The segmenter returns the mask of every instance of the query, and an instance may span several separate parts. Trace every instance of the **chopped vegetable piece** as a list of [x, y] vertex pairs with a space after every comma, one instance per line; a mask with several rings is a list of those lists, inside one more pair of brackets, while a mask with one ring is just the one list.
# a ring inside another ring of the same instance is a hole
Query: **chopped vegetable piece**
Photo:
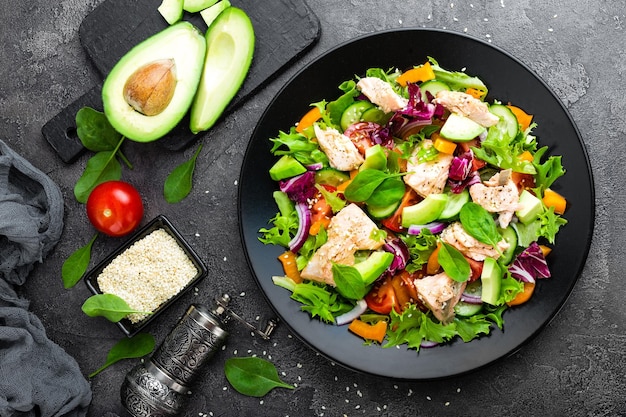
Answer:
[[543, 203], [548, 207], [554, 207], [554, 212], [557, 214], [564, 214], [567, 204], [566, 200], [563, 196], [556, 192], [548, 188], [544, 192]]
[[470, 88], [472, 87], [465, 89], [465, 93], [466, 93], [477, 99], [482, 99], [484, 96], [484, 91], [474, 88]]
[[427, 62], [421, 66], [408, 70], [399, 76], [396, 81], [402, 86], [405, 86], [409, 83], [415, 83], [422, 82], [434, 79], [435, 75], [430, 63]]
[[298, 133], [302, 133], [305, 129], [313, 125], [316, 121], [320, 119], [322, 115], [320, 109], [316, 106], [308, 111], [299, 121], [295, 128]]
[[373, 340], [382, 343], [386, 334], [387, 328], [387, 322], [382, 320], [373, 325], [367, 323], [358, 319], [356, 319], [351, 322], [349, 326], [349, 330], [366, 340]]
[[302, 282], [301, 276], [297, 266], [296, 255], [291, 251], [286, 251], [278, 257], [283, 267], [285, 274], [295, 282], [298, 283]]
[[536, 284], [529, 282], [524, 282], [524, 287], [523, 291], [518, 293], [512, 300], [506, 303], [509, 306], [513, 306], [522, 304], [528, 301], [531, 297], [534, 291]]
[[433, 147], [442, 153], [449, 154], [453, 154], [457, 146], [455, 142], [445, 139], [438, 135], [433, 134], [433, 136], [436, 136], [433, 142]]
[[516, 117], [520, 126], [521, 131], [525, 131], [529, 127], [532, 121], [533, 116], [528, 114], [524, 111], [518, 107], [511, 105], [506, 105], [513, 113]]

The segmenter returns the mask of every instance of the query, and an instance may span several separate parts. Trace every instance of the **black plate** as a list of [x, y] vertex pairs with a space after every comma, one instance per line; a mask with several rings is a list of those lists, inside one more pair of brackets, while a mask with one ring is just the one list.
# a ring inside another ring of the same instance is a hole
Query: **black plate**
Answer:
[[[408, 29], [376, 33], [343, 44], [318, 58], [292, 78], [273, 100], [263, 115], [253, 134], [244, 159], [240, 181], [239, 207], [240, 229], [251, 269], [262, 291], [279, 316], [299, 338], [328, 358], [353, 370], [400, 379], [434, 379], [470, 372], [513, 353], [534, 336], [553, 318], [567, 299], [583, 268], [589, 249], [594, 223], [594, 191], [589, 161], [578, 130], [568, 112], [549, 87], [523, 64], [507, 53], [491, 45], [464, 35], [440, 30]], [[267, 173], [275, 159], [270, 153], [271, 144], [269, 138], [276, 137], [280, 129], [286, 131], [309, 109], [309, 104], [323, 99], [332, 100], [340, 95], [338, 84], [357, 75], [363, 76], [366, 69], [373, 67], [406, 69], [425, 61], [428, 56], [435, 58], [444, 69], [465, 70], [468, 74], [479, 76], [489, 87], [488, 101], [512, 102], [535, 116], [538, 127], [534, 131], [541, 145], [547, 145], [551, 155], [562, 155], [567, 174], [556, 182], [552, 188], [568, 197], [569, 207], [565, 215], [569, 222], [558, 234], [556, 249], [548, 256], [553, 278], [539, 281], [533, 298], [525, 305], [507, 310], [504, 315], [505, 323], [504, 331], [494, 329], [490, 336], [464, 344], [458, 337], [451, 343], [430, 349], [384, 348], [377, 346], [364, 346], [361, 339], [351, 334], [346, 328], [321, 323], [300, 310], [300, 304], [290, 299], [288, 291], [272, 284], [271, 275], [282, 275], [282, 269], [276, 257], [284, 250], [280, 247], [260, 244], [258, 230], [266, 226], [277, 210], [271, 194], [277, 187]]]

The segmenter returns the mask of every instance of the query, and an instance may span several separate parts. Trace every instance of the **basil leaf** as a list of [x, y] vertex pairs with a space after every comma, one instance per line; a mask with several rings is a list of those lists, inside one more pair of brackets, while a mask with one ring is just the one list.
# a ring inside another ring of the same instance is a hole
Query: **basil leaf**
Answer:
[[193, 173], [195, 169], [195, 164], [198, 156], [202, 148], [202, 143], [189, 161], [183, 163], [175, 168], [167, 177], [164, 186], [164, 197], [168, 203], [176, 203], [182, 201], [190, 192], [192, 188], [192, 183]]
[[109, 122], [105, 114], [89, 107], [82, 107], [77, 113], [75, 119], [77, 128], [76, 132], [84, 147], [91, 151], [97, 152], [102, 151], [109, 151], [114, 150], [122, 138], [122, 135], [115, 130]]
[[349, 299], [356, 300], [362, 299], [368, 293], [368, 286], [366, 286], [361, 275], [357, 269], [351, 266], [338, 264], [333, 264], [332, 266], [333, 278], [335, 282], [337, 291], [344, 297]]
[[358, 202], [364, 202], [371, 196], [374, 191], [388, 176], [388, 175], [381, 171], [373, 169], [366, 169], [359, 172], [345, 190], [344, 194], [347, 200]]
[[90, 379], [108, 367], [117, 362], [124, 359], [139, 358], [148, 355], [154, 350], [155, 344], [155, 339], [151, 334], [145, 333], [140, 333], [130, 338], [125, 338], [116, 343], [110, 350], [107, 355], [106, 362], [99, 368], [90, 374], [89, 375]]
[[498, 251], [497, 243], [502, 239], [500, 234], [498, 233], [497, 226], [491, 214], [481, 206], [472, 202], [467, 202], [462, 208], [459, 214], [459, 218], [463, 227], [467, 233], [479, 241], [486, 244], [491, 245]]
[[448, 276], [453, 280], [459, 282], [465, 282], [471, 277], [471, 269], [469, 263], [462, 253], [452, 246], [444, 242], [443, 241], [438, 253], [438, 261], [446, 274]]
[[125, 300], [113, 294], [97, 294], [88, 298], [81, 307], [83, 312], [90, 317], [103, 317], [112, 322], [118, 322], [129, 314], [135, 313], [146, 314], [151, 314], [151, 312], [138, 311], [130, 308]]
[[72, 288], [82, 277], [86, 271], [90, 261], [91, 255], [91, 248], [98, 235], [96, 233], [86, 245], [78, 249], [68, 257], [62, 266], [62, 271], [61, 271], [64, 288], [67, 289]]
[[385, 178], [382, 182], [374, 191], [367, 200], [367, 204], [374, 206], [388, 206], [401, 200], [405, 193], [405, 188], [404, 181], [398, 178]]
[[88, 197], [92, 190], [100, 183], [111, 180], [117, 180], [121, 179], [121, 165], [115, 157], [116, 151], [102, 151], [97, 153], [92, 157], [88, 161], [84, 172], [75, 185], [74, 190], [74, 194], [77, 200], [81, 203], [86, 203]]
[[241, 358], [230, 358], [226, 360], [224, 368], [226, 378], [236, 391], [244, 395], [254, 397], [261, 397], [265, 395], [273, 389], [278, 387], [290, 389], [294, 389], [294, 387], [280, 380], [275, 366], [270, 362], [258, 357], [243, 357]]

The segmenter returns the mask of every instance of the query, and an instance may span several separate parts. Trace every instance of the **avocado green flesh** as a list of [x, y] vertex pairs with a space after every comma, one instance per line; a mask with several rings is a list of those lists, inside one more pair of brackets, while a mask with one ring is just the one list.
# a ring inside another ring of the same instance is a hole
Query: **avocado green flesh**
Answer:
[[249, 18], [243, 10], [231, 6], [219, 14], [207, 31], [206, 36], [207, 52], [201, 79], [196, 96], [191, 109], [190, 122], [190, 130], [195, 133], [207, 130], [214, 125], [242, 85], [251, 64], [255, 43], [254, 29]]
[[[106, 78], [102, 90], [102, 96], [104, 112], [111, 124], [119, 133], [132, 140], [139, 142], [150, 142], [162, 137], [175, 127], [189, 110], [199, 83], [206, 52], [206, 43], [204, 37], [191, 23], [184, 21], [172, 25], [135, 46], [118, 61]], [[174, 59], [177, 83], [174, 94], [164, 111], [154, 116], [146, 116], [135, 110], [124, 100], [124, 86], [129, 77], [138, 69], [147, 64], [162, 59]]]

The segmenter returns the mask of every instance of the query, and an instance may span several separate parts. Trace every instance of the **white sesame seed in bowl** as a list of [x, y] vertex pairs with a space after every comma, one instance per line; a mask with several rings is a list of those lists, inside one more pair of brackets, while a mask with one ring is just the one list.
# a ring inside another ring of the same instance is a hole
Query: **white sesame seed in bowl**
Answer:
[[91, 270], [85, 278], [86, 284], [94, 294], [105, 293], [114, 294], [125, 300], [132, 310], [151, 312], [151, 314], [131, 314], [116, 324], [129, 338], [137, 333], [177, 299], [187, 290], [192, 287], [207, 274], [207, 267], [165, 216], [157, 216], [129, 240]]

